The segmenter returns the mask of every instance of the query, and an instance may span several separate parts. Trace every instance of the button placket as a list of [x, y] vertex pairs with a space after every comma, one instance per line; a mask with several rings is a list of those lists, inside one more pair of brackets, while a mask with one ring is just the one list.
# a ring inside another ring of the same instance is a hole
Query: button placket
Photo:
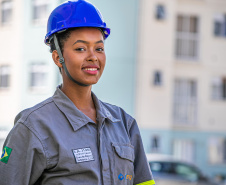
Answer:
[[99, 130], [99, 142], [100, 146], [99, 148], [100, 156], [102, 163], [101, 161], [102, 167], [102, 174], [104, 185], [108, 185], [111, 184], [110, 178], [109, 161], [107, 150], [105, 146], [105, 143], [103, 139], [103, 133], [104, 121], [100, 129]]

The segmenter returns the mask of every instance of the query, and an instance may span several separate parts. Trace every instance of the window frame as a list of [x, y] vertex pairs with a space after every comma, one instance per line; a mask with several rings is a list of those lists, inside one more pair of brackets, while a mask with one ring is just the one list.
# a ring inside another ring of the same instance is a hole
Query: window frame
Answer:
[[[2, 26], [6, 26], [11, 24], [13, 19], [13, 0], [2, 0], [0, 1], [1, 3], [1, 24]], [[3, 17], [7, 17], [6, 20], [2, 20], [5, 18]], [[10, 8], [4, 7], [6, 6], [10, 6]], [[3, 15], [3, 14], [9, 14], [5, 16]], [[6, 3], [6, 5], [4, 5], [2, 4]]]
[[[216, 14], [215, 13], [213, 22], [214, 26], [213, 33], [215, 37], [226, 37], [226, 13], [217, 13], [219, 14]], [[217, 28], [218, 26], [221, 27], [219, 30]], [[218, 30], [219, 32], [216, 31]]]
[[[177, 14], [176, 19], [176, 24], [175, 51], [175, 55], [176, 59], [191, 61], [196, 62], [198, 61], [200, 53], [200, 48], [199, 50], [200, 44], [200, 38], [199, 34], [200, 30], [200, 19], [198, 15], [197, 15]], [[181, 24], [179, 23], [181, 20]], [[191, 23], [193, 22], [194, 24]], [[193, 28], [194, 30], [191, 29]]]
[[163, 74], [161, 70], [155, 70], [153, 74], [153, 80], [152, 84], [157, 87], [159, 87], [163, 85]]
[[215, 101], [226, 101], [226, 76], [222, 77], [221, 77], [217, 76], [219, 77], [214, 77], [212, 78], [211, 87], [211, 99]]
[[48, 88], [48, 77], [49, 67], [46, 63], [42, 62], [34, 62], [36, 63], [31, 63], [29, 67], [29, 89], [34, 92], [45, 92]]
[[[10, 88], [11, 82], [11, 66], [8, 64], [4, 64], [0, 65], [0, 90], [8, 90]], [[5, 87], [4, 83], [2, 86], [2, 78], [6, 78], [6, 84], [7, 84]]]
[[167, 16], [166, 10], [166, 6], [163, 4], [157, 4], [155, 8], [156, 9], [155, 12], [155, 17], [156, 19], [162, 21], [160, 20], [165, 20]]
[[[50, 2], [49, 0], [32, 0], [32, 20], [34, 24], [43, 24], [47, 21], [48, 15], [49, 11], [48, 13]], [[45, 6], [45, 12], [44, 14], [46, 15], [37, 15], [38, 13], [37, 14], [38, 10], [40, 14], [40, 10], [37, 9], [41, 7], [41, 6]]]
[[158, 135], [153, 135], [151, 138], [151, 143], [150, 148], [152, 153], [159, 153], [161, 149], [161, 137]]
[[198, 119], [198, 82], [196, 79], [184, 78], [176, 78], [174, 81], [173, 105], [173, 125], [178, 126], [193, 126], [197, 125]]
[[183, 139], [175, 138], [173, 141], [173, 155], [174, 157], [179, 159], [182, 160], [189, 162], [193, 162], [195, 158], [195, 141], [191, 139]]
[[211, 165], [217, 165], [221, 164], [225, 165], [226, 163], [226, 137], [217, 136], [213, 137], [215, 136], [211, 137], [210, 137], [208, 141], [208, 160]]

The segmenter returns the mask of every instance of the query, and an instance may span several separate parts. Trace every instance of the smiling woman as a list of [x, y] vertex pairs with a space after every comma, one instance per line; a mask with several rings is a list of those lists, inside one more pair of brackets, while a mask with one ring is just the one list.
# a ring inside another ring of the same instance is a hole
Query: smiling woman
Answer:
[[[62, 54], [65, 64], [65, 68], [60, 61], [60, 57], [58, 53], [62, 51], [54, 50], [52, 54], [53, 59], [56, 65], [60, 68], [62, 68], [63, 84], [62, 91], [66, 85], [73, 86], [73, 85], [88, 86], [97, 83], [102, 74], [105, 65], [106, 59], [104, 48], [104, 38], [101, 31], [96, 28], [91, 28], [84, 27], [78, 28], [70, 31], [70, 35], [63, 42], [61, 46], [63, 51]], [[69, 73], [73, 80], [69, 76], [65, 71], [66, 65]]]
[[106, 58], [104, 47], [104, 41], [110, 35], [110, 30], [106, 25], [99, 11], [95, 6], [84, 0], [77, 0], [63, 3], [54, 9], [49, 18], [47, 26], [47, 33], [45, 39], [45, 43], [51, 47], [52, 58], [54, 62], [60, 69], [63, 79], [63, 83], [57, 87], [56, 91], [53, 96], [37, 105], [21, 112], [16, 118], [14, 127], [8, 136], [4, 144], [4, 151], [0, 161], [1, 185], [40, 185], [58, 184], [73, 185], [151, 185], [155, 184], [145, 154], [139, 130], [135, 119], [129, 115], [119, 107], [105, 103], [99, 100], [92, 91], [92, 85], [98, 82], [105, 68]]

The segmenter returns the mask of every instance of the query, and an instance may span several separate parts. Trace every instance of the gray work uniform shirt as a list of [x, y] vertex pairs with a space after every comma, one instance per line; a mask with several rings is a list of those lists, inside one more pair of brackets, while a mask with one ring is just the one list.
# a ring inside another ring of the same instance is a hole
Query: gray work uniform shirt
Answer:
[[97, 113], [97, 124], [80, 111], [76, 107], [68, 97], [58, 87], [55, 93], [52, 97], [33, 107], [23, 111], [16, 117], [14, 127], [10, 132], [3, 146], [10, 148], [10, 154], [4, 154], [8, 159], [4, 162], [0, 162], [0, 185], [124, 185], [143, 184], [142, 182], [146, 182], [145, 184], [154, 184], [153, 179], [144, 151], [138, 127], [136, 121], [122, 109], [116, 106], [101, 102], [92, 92], [92, 95]]

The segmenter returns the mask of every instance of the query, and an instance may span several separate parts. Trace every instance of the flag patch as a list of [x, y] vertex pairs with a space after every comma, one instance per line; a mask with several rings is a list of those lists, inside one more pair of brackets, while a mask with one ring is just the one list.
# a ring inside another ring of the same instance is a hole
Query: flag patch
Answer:
[[2, 157], [1, 155], [0, 161], [6, 164], [8, 163], [9, 158], [12, 151], [12, 149], [6, 146], [5, 146], [3, 150]]

